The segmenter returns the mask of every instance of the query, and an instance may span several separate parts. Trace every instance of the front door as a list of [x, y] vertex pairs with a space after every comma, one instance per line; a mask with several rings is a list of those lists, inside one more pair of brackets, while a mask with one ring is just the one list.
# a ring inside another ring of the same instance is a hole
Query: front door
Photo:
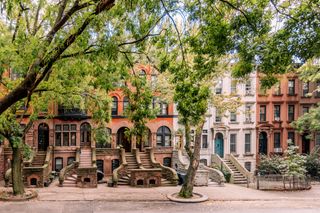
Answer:
[[311, 153], [310, 152], [310, 139], [308, 138], [308, 134], [304, 134], [303, 136], [302, 134], [302, 153], [307, 154]]
[[47, 124], [43, 123], [41, 123], [38, 128], [38, 151], [46, 151], [48, 146], [49, 146], [49, 128]]
[[215, 142], [215, 154], [219, 155], [222, 159], [224, 156], [224, 144], [223, 135], [221, 133], [217, 133], [216, 135]]
[[259, 154], [267, 155], [268, 153], [267, 147], [268, 143], [267, 134], [266, 132], [261, 132], [259, 135]]
[[131, 152], [131, 143], [130, 139], [126, 136], [125, 131], [126, 133], [127, 128], [123, 127], [119, 129], [117, 135], [117, 144], [122, 146], [122, 148], [124, 148], [126, 152]]

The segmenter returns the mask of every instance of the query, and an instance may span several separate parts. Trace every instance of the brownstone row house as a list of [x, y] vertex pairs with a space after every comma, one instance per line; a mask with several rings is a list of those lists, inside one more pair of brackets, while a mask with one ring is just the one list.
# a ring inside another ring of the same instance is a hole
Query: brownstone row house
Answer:
[[[256, 128], [257, 132], [257, 153], [268, 154], [282, 154], [285, 149], [286, 151], [288, 144], [287, 142], [289, 138], [295, 145], [299, 146], [300, 153], [309, 153], [316, 146], [320, 146], [320, 133], [312, 133], [311, 140], [307, 135], [311, 134], [308, 132], [301, 134], [294, 130], [290, 124], [291, 122], [296, 120], [305, 113], [309, 112], [310, 108], [316, 105], [320, 100], [320, 92], [314, 92], [319, 84], [313, 83], [303, 82], [299, 80], [297, 75], [293, 73], [278, 76], [279, 82], [267, 91], [259, 90], [257, 97], [257, 111], [256, 116], [257, 124]], [[257, 79], [257, 88], [261, 88]]]
[[[112, 117], [111, 122], [107, 124], [106, 129], [111, 137], [111, 142], [104, 145], [95, 142], [93, 135], [93, 131], [94, 125], [91, 120], [90, 114], [82, 110], [66, 108], [57, 104], [52, 104], [48, 107], [48, 111], [52, 112], [55, 116], [50, 119], [39, 118], [33, 125], [26, 137], [26, 143], [31, 146], [35, 154], [29, 162], [24, 162], [24, 181], [26, 186], [43, 186], [50, 182], [50, 175], [55, 173], [59, 175], [60, 186], [72, 186], [89, 187], [96, 186], [98, 180], [103, 180], [119, 184], [145, 185], [176, 184], [176, 176], [175, 171], [167, 167], [171, 167], [173, 124], [173, 104], [168, 104], [164, 102], [154, 101], [153, 106], [161, 109], [156, 118], [147, 123], [149, 131], [148, 140], [142, 144], [137, 144], [134, 138], [126, 138], [125, 133], [126, 129], [132, 128], [132, 125], [124, 115], [124, 109], [128, 106], [129, 101], [120, 88], [111, 92], [112, 102]], [[10, 168], [11, 150], [8, 146], [8, 144], [0, 145], [0, 174], [2, 179], [5, 171]], [[137, 65], [136, 69], [139, 70], [140, 77], [145, 77], [150, 81], [156, 81], [157, 76], [149, 66]], [[25, 117], [24, 123], [28, 122], [28, 117]]]

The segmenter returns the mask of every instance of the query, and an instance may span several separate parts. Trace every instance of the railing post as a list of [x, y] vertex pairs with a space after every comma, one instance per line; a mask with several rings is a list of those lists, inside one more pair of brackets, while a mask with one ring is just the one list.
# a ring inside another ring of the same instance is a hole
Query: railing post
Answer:
[[260, 173], [258, 173], [257, 178], [257, 190], [261, 189], [260, 188], [259, 183], [260, 176]]

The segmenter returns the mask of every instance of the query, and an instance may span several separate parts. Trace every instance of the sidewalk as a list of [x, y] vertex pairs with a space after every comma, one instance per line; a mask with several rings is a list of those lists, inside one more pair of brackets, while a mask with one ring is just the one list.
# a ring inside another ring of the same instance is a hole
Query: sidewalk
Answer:
[[[100, 201], [115, 201], [113, 202], [122, 201], [168, 201], [166, 195], [180, 191], [181, 186], [173, 187], [136, 188], [125, 186], [120, 186], [115, 188], [107, 187], [106, 184], [99, 184], [97, 188], [84, 188], [62, 187], [58, 187], [56, 181], [49, 186], [50, 187], [34, 189], [39, 193], [38, 201], [94, 201], [92, 200]], [[296, 200], [320, 201], [320, 185], [313, 185], [311, 190], [290, 192], [281, 192], [261, 191], [245, 188], [246, 187], [230, 184], [226, 184], [222, 187], [216, 185], [205, 187], [195, 187], [193, 192], [199, 192], [208, 196], [210, 201], [249, 201]], [[5, 190], [8, 188], [0, 187], [0, 190]]]

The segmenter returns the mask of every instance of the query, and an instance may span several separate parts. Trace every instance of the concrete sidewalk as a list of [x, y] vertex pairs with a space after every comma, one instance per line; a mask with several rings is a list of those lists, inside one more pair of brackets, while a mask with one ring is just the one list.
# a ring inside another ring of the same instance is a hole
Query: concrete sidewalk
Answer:
[[[115, 188], [107, 187], [106, 184], [99, 184], [97, 188], [84, 188], [62, 187], [58, 187], [56, 183], [52, 183], [49, 187], [43, 188], [37, 188], [39, 196], [37, 200], [42, 201], [116, 201], [161, 201], [168, 201], [166, 195], [180, 191], [181, 186], [173, 187], [136, 188], [125, 186], [120, 186]], [[195, 187], [193, 191], [208, 195], [210, 201], [265, 201], [278, 200], [276, 201], [285, 200], [299, 200], [320, 201], [320, 185], [313, 185], [311, 190], [290, 192], [281, 192], [261, 191], [245, 188], [246, 187], [230, 184], [226, 184], [223, 187], [215, 185], [204, 187]], [[6, 190], [9, 188], [0, 187], [0, 190]]]

